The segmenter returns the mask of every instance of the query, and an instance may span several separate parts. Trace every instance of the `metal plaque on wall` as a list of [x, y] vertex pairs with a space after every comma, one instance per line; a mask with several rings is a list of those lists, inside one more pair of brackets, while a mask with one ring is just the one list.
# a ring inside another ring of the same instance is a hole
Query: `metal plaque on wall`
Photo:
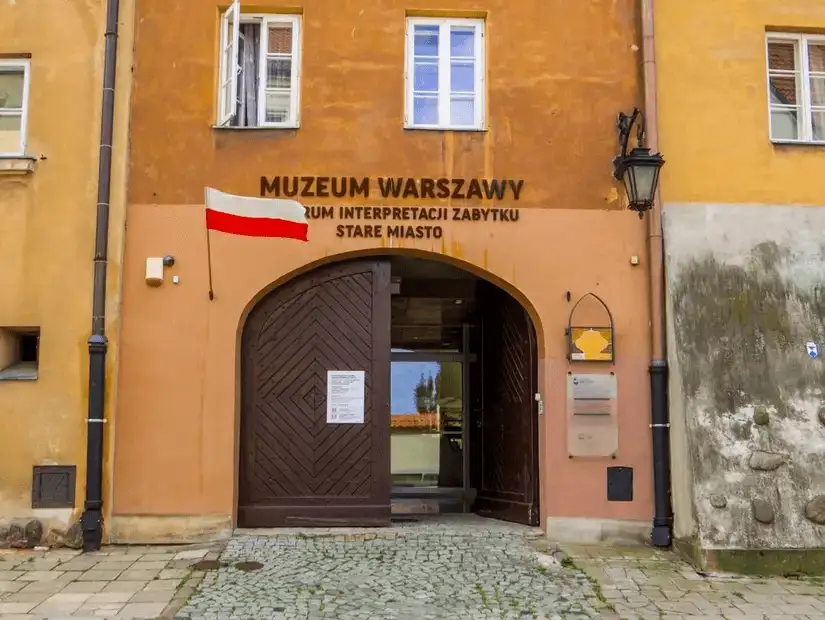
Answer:
[[617, 379], [613, 373], [568, 374], [567, 382], [568, 455], [572, 457], [611, 457], [618, 454]]

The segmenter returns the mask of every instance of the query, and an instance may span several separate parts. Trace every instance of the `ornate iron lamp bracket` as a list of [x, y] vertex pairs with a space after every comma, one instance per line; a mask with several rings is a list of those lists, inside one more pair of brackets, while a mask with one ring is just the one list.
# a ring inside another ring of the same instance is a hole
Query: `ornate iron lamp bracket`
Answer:
[[[646, 121], [644, 115], [639, 109], [634, 107], [633, 111], [630, 115], [620, 112], [618, 115], [616, 124], [619, 136], [619, 144], [621, 148], [621, 155], [614, 159], [617, 163], [624, 160], [628, 155], [628, 143], [634, 124], [636, 125], [636, 137], [638, 146], [642, 146], [646, 133]], [[621, 180], [623, 171], [623, 166], [614, 166], [614, 176], [617, 180]]]

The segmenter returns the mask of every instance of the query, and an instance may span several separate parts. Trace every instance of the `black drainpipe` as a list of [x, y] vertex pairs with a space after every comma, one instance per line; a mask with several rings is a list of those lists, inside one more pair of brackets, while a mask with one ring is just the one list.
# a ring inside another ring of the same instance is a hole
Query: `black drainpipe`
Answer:
[[652, 407], [651, 424], [653, 450], [654, 516], [651, 541], [654, 546], [663, 548], [670, 547], [672, 542], [671, 470], [670, 457], [670, 427], [668, 397], [668, 364], [666, 360], [652, 360], [649, 368], [651, 383], [651, 403]]
[[95, 240], [92, 319], [92, 332], [88, 341], [89, 351], [89, 379], [87, 433], [86, 494], [81, 522], [84, 552], [100, 550], [103, 530], [103, 455], [105, 412], [105, 390], [107, 339], [105, 333], [105, 317], [110, 188], [111, 183], [112, 151], [119, 4], [119, 0], [107, 0], [101, 122]]

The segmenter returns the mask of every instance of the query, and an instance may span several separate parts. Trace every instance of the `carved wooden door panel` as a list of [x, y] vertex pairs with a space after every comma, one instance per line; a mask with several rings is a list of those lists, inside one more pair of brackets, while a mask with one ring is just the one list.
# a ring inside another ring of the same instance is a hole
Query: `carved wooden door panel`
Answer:
[[482, 515], [532, 525], [539, 524], [538, 495], [538, 434], [536, 392], [536, 345], [534, 328], [527, 312], [518, 301], [497, 287], [485, 286], [479, 303], [482, 309], [481, 402], [475, 413], [475, 441], [471, 443], [476, 471], [474, 483], [477, 489], [475, 511]]
[[[240, 447], [239, 522], [240, 527], [381, 525], [390, 523], [389, 400], [390, 344], [390, 266], [385, 262], [372, 260], [343, 263], [321, 268], [292, 280], [262, 299], [249, 315], [242, 337], [242, 411]], [[365, 410], [364, 424], [328, 424], [326, 415], [327, 377], [328, 370], [365, 370]]]

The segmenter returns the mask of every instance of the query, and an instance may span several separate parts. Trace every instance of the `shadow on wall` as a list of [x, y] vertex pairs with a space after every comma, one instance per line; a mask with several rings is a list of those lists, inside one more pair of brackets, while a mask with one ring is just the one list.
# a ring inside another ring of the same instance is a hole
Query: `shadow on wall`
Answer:
[[723, 264], [711, 254], [682, 263], [672, 275], [673, 318], [687, 425], [691, 468], [694, 482], [693, 499], [702, 547], [753, 549], [778, 548], [825, 547], [825, 484], [821, 474], [825, 467], [825, 357], [809, 358], [806, 343], [825, 345], [825, 282], [819, 273], [816, 283], [801, 285], [825, 260], [825, 245], [817, 265], [811, 265], [810, 256], [800, 256], [772, 241], [754, 246], [742, 264]]

